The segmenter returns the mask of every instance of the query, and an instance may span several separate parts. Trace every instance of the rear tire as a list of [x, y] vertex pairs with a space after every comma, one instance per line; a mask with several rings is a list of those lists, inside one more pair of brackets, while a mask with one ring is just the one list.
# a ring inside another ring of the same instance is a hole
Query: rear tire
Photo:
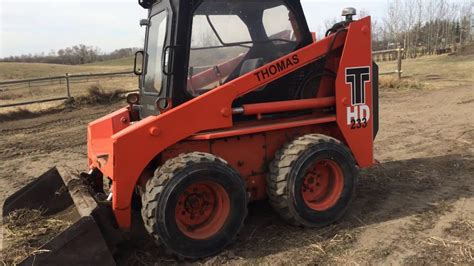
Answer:
[[270, 173], [267, 177], [267, 192], [270, 203], [277, 213], [285, 220], [294, 225], [310, 227], [322, 227], [334, 222], [343, 215], [354, 197], [357, 172], [355, 161], [349, 149], [338, 140], [324, 135], [316, 134], [310, 134], [299, 138], [284, 146], [276, 155], [270, 166]]
[[142, 195], [142, 215], [145, 227], [150, 234], [173, 253], [183, 258], [198, 259], [216, 254], [225, 248], [236, 236], [242, 227], [247, 213], [247, 198], [245, 184], [240, 175], [223, 160], [211, 154], [195, 152], [187, 154], [182, 154], [175, 158], [169, 160], [155, 170], [154, 176], [146, 182], [145, 191]]

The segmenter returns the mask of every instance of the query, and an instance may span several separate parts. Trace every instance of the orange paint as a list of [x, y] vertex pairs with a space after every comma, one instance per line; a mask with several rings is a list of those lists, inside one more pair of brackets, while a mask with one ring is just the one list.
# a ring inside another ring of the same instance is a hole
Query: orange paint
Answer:
[[335, 205], [341, 196], [344, 186], [344, 177], [341, 169], [338, 164], [331, 160], [323, 159], [315, 162], [305, 175], [301, 188], [302, 197], [306, 205], [310, 208], [317, 211], [326, 211]]
[[223, 187], [217, 183], [208, 181], [209, 182], [200, 182], [191, 184], [178, 198], [178, 202], [175, 208], [176, 223], [180, 231], [185, 235], [193, 239], [202, 240], [213, 236], [223, 227], [230, 213], [230, 201], [229, 196]]

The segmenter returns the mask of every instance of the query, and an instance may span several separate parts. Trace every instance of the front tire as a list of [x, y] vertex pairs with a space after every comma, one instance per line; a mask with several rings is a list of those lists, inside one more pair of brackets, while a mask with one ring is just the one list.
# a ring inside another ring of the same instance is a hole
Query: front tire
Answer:
[[155, 171], [154, 176], [147, 181], [145, 191], [142, 196], [142, 215], [145, 227], [150, 234], [173, 253], [181, 257], [195, 259], [206, 257], [216, 254], [225, 248], [236, 236], [242, 226], [247, 213], [247, 200], [245, 184], [240, 175], [223, 160], [211, 154], [194, 152], [195, 153], [183, 154], [167, 161]]
[[277, 154], [270, 166], [270, 173], [267, 178], [267, 192], [270, 203], [277, 213], [284, 219], [293, 225], [311, 227], [322, 227], [334, 222], [343, 215], [354, 197], [357, 172], [355, 161], [349, 149], [338, 140], [324, 135], [316, 134], [310, 134], [299, 138], [284, 146]]

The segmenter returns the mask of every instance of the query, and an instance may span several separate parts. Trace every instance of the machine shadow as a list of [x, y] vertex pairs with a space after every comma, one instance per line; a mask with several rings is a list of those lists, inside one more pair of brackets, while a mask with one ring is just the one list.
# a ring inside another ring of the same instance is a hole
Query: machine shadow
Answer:
[[[347, 214], [337, 223], [326, 228], [316, 229], [306, 229], [289, 225], [279, 218], [266, 201], [255, 202], [249, 205], [249, 213], [243, 229], [235, 242], [222, 253], [216, 257], [207, 259], [203, 261], [224, 262], [235, 258], [252, 259], [257, 259], [273, 254], [314, 244], [331, 239], [343, 230], [355, 229], [426, 212], [434, 208], [441, 203], [448, 204], [464, 197], [472, 197], [473, 193], [468, 185], [474, 171], [474, 157], [463, 155], [447, 155], [438, 157], [424, 158], [388, 162], [380, 164], [371, 169], [361, 171], [356, 191], [357, 195]], [[157, 249], [147, 241], [131, 249], [127, 261], [123, 264], [138, 264], [160, 260], [160, 263], [176, 263], [175, 258], [163, 255], [163, 250]]]
[[458, 155], [449, 155], [440, 157], [424, 158], [419, 158], [402, 161], [396, 161], [383, 163], [369, 170], [365, 170], [360, 173], [355, 199], [350, 209], [340, 222], [327, 228], [317, 229], [305, 229], [286, 225], [271, 209], [267, 202], [259, 202], [250, 205], [249, 216], [244, 229], [238, 240], [231, 248], [238, 257], [256, 258], [331, 239], [340, 231], [346, 229], [351, 229], [389, 221], [422, 213], [434, 208], [439, 204], [453, 202], [463, 197], [472, 197], [472, 192], [467, 185], [474, 170], [474, 158]]

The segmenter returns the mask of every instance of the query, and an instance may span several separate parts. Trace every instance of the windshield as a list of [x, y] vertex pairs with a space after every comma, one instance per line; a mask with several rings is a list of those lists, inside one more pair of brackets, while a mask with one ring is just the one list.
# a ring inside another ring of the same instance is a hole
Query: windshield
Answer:
[[[195, 15], [193, 19], [193, 25], [191, 43], [191, 49], [189, 63], [188, 81], [187, 90], [192, 96], [197, 96], [222, 84], [241, 61], [252, 45], [250, 35], [247, 27], [241, 19], [236, 15], [213, 15], [209, 16], [203, 15]], [[237, 42], [251, 42], [247, 45], [229, 44]]]
[[147, 64], [144, 83], [144, 88], [145, 92], [152, 93], [160, 93], [163, 85], [162, 58], [163, 54], [163, 50], [165, 43], [166, 39], [167, 23], [167, 11], [165, 10], [154, 16], [150, 18], [150, 23], [148, 33], [148, 39], [146, 51], [147, 55]]
[[204, 0], [194, 12], [193, 17], [187, 83], [187, 92], [193, 96], [198, 96], [254, 70], [278, 58], [294, 51], [301, 39], [297, 22], [294, 15], [285, 4], [283, 0], [233, 1]]

